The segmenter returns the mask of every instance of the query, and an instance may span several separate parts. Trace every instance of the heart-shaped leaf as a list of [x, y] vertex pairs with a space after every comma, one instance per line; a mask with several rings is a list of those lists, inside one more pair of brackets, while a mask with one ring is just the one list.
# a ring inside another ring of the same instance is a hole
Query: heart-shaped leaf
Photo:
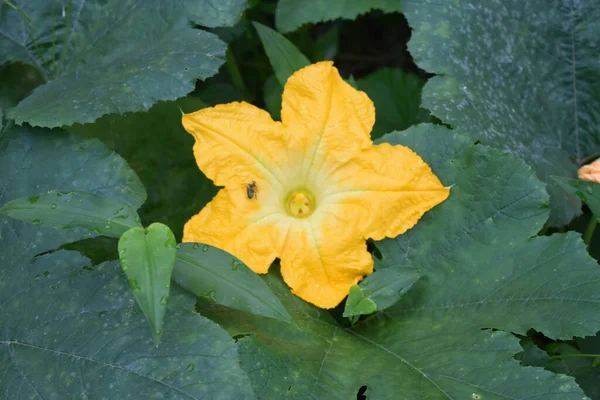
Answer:
[[135, 227], [130, 229], [122, 235], [119, 241], [119, 257], [123, 268], [135, 297], [151, 326], [155, 343], [158, 346], [168, 302], [170, 289], [170, 282], [176, 255], [176, 243], [173, 233], [166, 225], [159, 223], [153, 223], [146, 229]]

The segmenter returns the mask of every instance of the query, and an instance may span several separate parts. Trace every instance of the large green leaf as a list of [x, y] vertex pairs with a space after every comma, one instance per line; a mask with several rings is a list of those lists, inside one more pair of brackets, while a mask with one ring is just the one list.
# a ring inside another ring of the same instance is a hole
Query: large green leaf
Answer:
[[217, 190], [210, 180], [205, 177], [199, 169], [193, 155], [194, 138], [183, 129], [181, 122], [181, 111], [189, 113], [205, 107], [204, 103], [196, 98], [186, 98], [173, 102], [161, 102], [152, 107], [147, 113], [132, 113], [121, 116], [113, 115], [104, 116], [93, 124], [75, 125], [70, 130], [84, 136], [99, 138], [109, 147], [123, 156], [137, 173], [148, 191], [148, 200], [139, 212], [146, 225], [153, 222], [161, 222], [169, 226], [180, 241], [185, 222], [204, 207], [214, 196]]
[[21, 61], [36, 66], [48, 81], [17, 105], [9, 114], [19, 123], [27, 122], [33, 125], [53, 127], [80, 122], [91, 122], [105, 114], [149, 109], [157, 100], [172, 100], [183, 96], [193, 90], [196, 79], [205, 79], [215, 74], [223, 62], [226, 45], [216, 35], [192, 27], [192, 22], [209, 26], [230, 25], [237, 21], [245, 6], [245, 0], [231, 0], [224, 2], [215, 0], [166, 2], [159, 0], [125, 0], [65, 2], [40, 0], [36, 1], [13, 0], [0, 3], [0, 64], [12, 61]]
[[176, 255], [176, 243], [173, 233], [166, 225], [159, 223], [153, 223], [145, 229], [140, 227], [134, 227], [125, 232], [121, 237], [118, 244], [119, 257], [121, 264], [137, 302], [150, 324], [155, 344], [159, 345], [161, 335], [170, 292], [172, 273]]
[[413, 399], [548, 399], [552, 400], [581, 399], [584, 395], [572, 379], [535, 368], [523, 368], [511, 356], [520, 351], [519, 340], [510, 333], [524, 333], [533, 326], [554, 339], [595, 333], [600, 326], [600, 269], [588, 255], [579, 236], [575, 234], [558, 234], [548, 237], [532, 237], [543, 225], [548, 213], [547, 195], [534, 173], [526, 164], [513, 156], [470, 141], [439, 126], [420, 125], [403, 132], [384, 136], [385, 141], [409, 146], [426, 160], [445, 185], [452, 185], [450, 197], [425, 215], [417, 225], [404, 235], [377, 243], [383, 259], [376, 259], [376, 269], [416, 267], [424, 275], [394, 306], [349, 329], [341, 327], [324, 312], [304, 303], [289, 292], [277, 277], [271, 276], [269, 282], [273, 290], [277, 290], [294, 321], [289, 325], [228, 311], [215, 306], [205, 305], [200, 312], [214, 319], [233, 335], [255, 333], [239, 341], [242, 365], [249, 373], [258, 397], [267, 399], [283, 397], [345, 399], [355, 396], [361, 386], [366, 385], [368, 399], [400, 398]]
[[[32, 129], [13, 127], [0, 132], [0, 207], [13, 199], [34, 196], [41, 192], [55, 190], [63, 192], [70, 192], [74, 190], [84, 190], [100, 196], [116, 199], [127, 203], [134, 209], [139, 208], [144, 201], [146, 196], [144, 189], [134, 172], [130, 170], [126, 162], [95, 139], [85, 139], [72, 135], [40, 129]], [[33, 225], [0, 215], [0, 265], [25, 263], [35, 255], [54, 249], [62, 244], [88, 237], [96, 236], [96, 232], [81, 228], [63, 229]], [[36, 237], [35, 241], [18, 241], [14, 237]]]
[[237, 258], [226, 252], [214, 247], [197, 243], [181, 243], [177, 251], [177, 258], [173, 273], [173, 280], [186, 289], [201, 298], [207, 299], [232, 308], [272, 318], [289, 321], [290, 317], [282, 305], [260, 278]]
[[138, 307], [117, 262], [109, 262], [90, 269], [88, 260], [74, 252], [61, 251], [37, 258], [32, 263], [19, 267], [5, 263], [0, 264], [0, 319], [1, 323], [0, 352], [0, 397], [7, 399], [52, 398], [212, 399], [252, 399], [252, 390], [244, 373], [240, 368], [234, 343], [222, 329], [192, 311], [196, 299], [180, 290], [173, 289], [160, 348], [155, 347], [145, 319]]
[[140, 227], [140, 220], [134, 208], [128, 204], [115, 198], [104, 197], [83, 191], [77, 191], [63, 192], [55, 190], [52, 190], [32, 196], [19, 198], [10, 201], [0, 208], [0, 214], [36, 224], [66, 229], [80, 227], [91, 230], [101, 235], [118, 238], [131, 227]]
[[340, 0], [310, 0], [306, 1], [288, 0], [280, 0], [277, 6], [276, 13], [276, 21], [277, 29], [283, 32], [287, 32], [292, 31], [307, 23], [315, 23], [328, 21], [341, 18], [348, 19], [355, 19], [358, 15], [366, 13], [374, 9], [378, 9], [387, 12], [402, 12], [401, 6], [403, 2], [400, 0], [356, 0], [352, 1]]
[[[8, 399], [33, 398], [146, 398], [201, 399], [252, 398], [252, 390], [244, 373], [240, 368], [233, 342], [222, 329], [192, 311], [195, 299], [178, 288], [173, 288], [164, 327], [162, 347], [155, 348], [145, 320], [137, 305], [117, 262], [106, 263], [93, 267], [89, 260], [75, 252], [62, 250], [45, 254], [62, 244], [90, 235], [89, 231], [81, 229], [57, 229], [33, 225], [0, 215], [0, 397]], [[0, 132], [0, 206], [14, 199], [53, 189], [68, 191], [77, 189], [124, 201], [137, 209], [145, 198], [143, 187], [124, 161], [96, 140], [39, 129], [14, 128]]]
[[397, 130], [402, 130], [422, 122], [429, 122], [431, 118], [428, 111], [420, 107], [421, 101], [421, 91], [425, 81], [417, 75], [397, 69], [384, 68], [356, 81], [357, 88], [365, 92], [374, 103], [376, 110], [376, 119], [371, 136], [377, 139], [384, 134]]
[[564, 225], [580, 212], [580, 202], [576, 197], [566, 194], [550, 180], [549, 175], [574, 176], [577, 165], [600, 149], [600, 133], [597, 128], [600, 117], [600, 54], [597, 49], [600, 32], [600, 8], [592, 1], [548, 2], [544, 0], [521, 1], [517, 0], [475, 2], [464, 0], [441, 2], [437, 0], [403, 2], [403, 10], [414, 32], [408, 48], [421, 68], [439, 75], [429, 80], [423, 91], [423, 104], [437, 117], [469, 134], [472, 138], [511, 152], [523, 158], [535, 168], [538, 177], [548, 185], [552, 208], [549, 221], [550, 225]]

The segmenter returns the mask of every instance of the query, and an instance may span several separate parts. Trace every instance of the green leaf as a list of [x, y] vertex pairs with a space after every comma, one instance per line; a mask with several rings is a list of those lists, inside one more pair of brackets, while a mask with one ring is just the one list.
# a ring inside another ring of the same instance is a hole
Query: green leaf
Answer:
[[404, 266], [398, 266], [399, 267], [377, 269], [374, 273], [370, 275], [357, 285], [351, 288], [343, 315], [345, 317], [364, 315], [383, 310], [395, 304], [405, 292], [409, 290], [420, 277], [420, 275], [416, 269]]
[[140, 178], [148, 193], [148, 200], [139, 212], [141, 219], [147, 225], [153, 222], [160, 222], [170, 227], [180, 241], [185, 222], [204, 207], [215, 195], [217, 190], [211, 181], [199, 170], [193, 154], [194, 138], [183, 129], [181, 122], [181, 112], [189, 113], [205, 107], [205, 103], [197, 98], [184, 98], [174, 102], [159, 102], [146, 113], [130, 113], [122, 116], [108, 115], [101, 118], [93, 124], [75, 125], [69, 130], [83, 136], [99, 138], [109, 147], [124, 157]]
[[64, 229], [79, 227], [93, 231], [101, 235], [118, 238], [131, 227], [140, 226], [138, 214], [129, 204], [114, 198], [103, 197], [84, 191], [76, 191], [64, 192], [52, 190], [47, 192], [28, 197], [18, 198], [7, 203], [0, 210], [0, 214], [32, 223], [38, 225], [44, 225]]
[[193, 312], [195, 298], [174, 287], [163, 329], [165, 333], [160, 348], [154, 346], [143, 315], [139, 309], [116, 262], [107, 263], [91, 268], [88, 260], [73, 252], [60, 251], [34, 259], [32, 263], [19, 267], [4, 263], [0, 264], [0, 293], [2, 332], [0, 339], [0, 395], [7, 399], [32, 398], [81, 398], [184, 399], [229, 398], [252, 399], [252, 391], [245, 373], [240, 369], [235, 345], [226, 332], [208, 320]]
[[557, 373], [573, 376], [579, 385], [592, 400], [600, 400], [600, 335], [598, 335], [584, 338], [577, 338], [573, 341], [565, 342], [554, 342], [546, 346], [546, 351], [541, 350], [528, 338], [520, 342], [525, 351], [520, 355], [519, 359], [524, 365], [531, 366], [543, 367], [547, 370]]
[[139, 227], [131, 228], [121, 236], [118, 246], [121, 264], [137, 302], [150, 324], [152, 331], [155, 345], [158, 346], [162, 332], [164, 318], [169, 298], [171, 276], [176, 256], [176, 242], [173, 233], [166, 225], [159, 223], [153, 223], [146, 229]]
[[215, 247], [200, 244], [182, 243], [177, 250], [177, 258], [173, 274], [173, 280], [187, 290], [199, 297], [236, 309], [254, 314], [286, 321], [290, 320], [289, 314], [257, 274], [232, 255]]
[[[86, 139], [56, 131], [15, 127], [3, 131], [0, 137], [0, 207], [14, 199], [31, 197], [52, 190], [65, 192], [85, 191], [95, 195], [122, 201], [134, 209], [139, 208], [146, 198], [145, 190], [138, 178], [121, 157], [109, 150], [96, 139]], [[45, 226], [39, 226], [0, 215], [0, 235], [1, 239], [0, 263], [7, 264], [25, 262], [37, 254], [52, 250], [65, 243], [96, 236], [96, 232], [81, 228], [61, 229]], [[32, 242], [12, 240], [13, 236], [36, 236], [37, 240]]]
[[421, 91], [425, 81], [418, 76], [398, 69], [385, 68], [377, 71], [357, 81], [358, 89], [364, 91], [375, 104], [377, 117], [371, 135], [373, 139], [380, 138], [383, 134], [397, 130], [404, 130], [413, 125], [424, 122], [430, 122], [431, 118], [428, 111], [420, 107], [421, 101]]
[[264, 88], [263, 90], [266, 109], [274, 120], [280, 120], [281, 115], [282, 99], [283, 88], [275, 76], [271, 76], [265, 80]]
[[159, 1], [121, 0], [77, 2], [29, 1], [12, 0], [0, 4], [0, 64], [12, 61], [20, 61], [36, 66], [48, 80], [8, 113], [18, 123], [28, 122], [32, 125], [54, 127], [81, 122], [91, 122], [105, 114], [149, 109], [157, 100], [173, 100], [192, 91], [198, 78], [205, 79], [215, 74], [224, 61], [226, 45], [215, 34], [193, 28], [190, 21], [211, 26], [233, 24], [240, 16], [246, 4], [243, 0], [218, 1], [214, 0], [169, 2]]
[[377, 269], [397, 269], [409, 264], [423, 275], [392, 307], [349, 328], [340, 327], [328, 314], [301, 301], [272, 273], [267, 280], [293, 318], [291, 325], [258, 318], [204, 303], [199, 311], [224, 327], [233, 335], [255, 333], [238, 341], [242, 366], [249, 374], [257, 396], [266, 399], [282, 397], [344, 399], [355, 397], [359, 387], [366, 385], [368, 399], [402, 398], [471, 399], [474, 394], [484, 399], [519, 399], [532, 398], [556, 400], [582, 399], [583, 394], [573, 379], [537, 368], [523, 367], [511, 357], [522, 349], [513, 333], [523, 334], [532, 327], [553, 338], [568, 338], [593, 334], [600, 329], [600, 268], [588, 255], [579, 235], [573, 233], [536, 237], [548, 215], [547, 194], [527, 164], [513, 156], [483, 145], [477, 145], [444, 127], [423, 124], [382, 137], [386, 142], [408, 146], [423, 158], [445, 185], [453, 185], [448, 199], [424, 215], [416, 226], [403, 235], [376, 243], [382, 257], [377, 263]]
[[348, 19], [355, 19], [358, 15], [366, 13], [374, 9], [381, 10], [385, 12], [402, 12], [402, 6], [403, 2], [399, 0], [380, 0], [358, 1], [332, 0], [310, 0], [306, 2], [301, 2], [294, 0], [280, 0], [277, 6], [276, 13], [276, 25], [278, 30], [284, 32], [289, 32], [295, 30], [305, 23], [316, 23], [328, 21], [341, 18]]
[[558, 183], [559, 186], [567, 192], [576, 196], [585, 203], [596, 217], [600, 217], [600, 184], [592, 182], [575, 179], [571, 179], [557, 176], [552, 176], [551, 178]]
[[[235, 345], [225, 332], [213, 323], [193, 312], [195, 298], [173, 287], [163, 330], [165, 334], [160, 349], [154, 346], [143, 315], [136, 303], [117, 261], [93, 266], [89, 260], [72, 251], [52, 251], [62, 244], [90, 236], [89, 231], [78, 228], [64, 230], [30, 224], [0, 215], [0, 391], [0, 397], [9, 399], [30, 398], [194, 398], [229, 398], [252, 399], [252, 391], [245, 373], [240, 369]], [[123, 159], [95, 140], [47, 130], [13, 127], [0, 133], [0, 206], [14, 199], [57, 188], [64, 191], [82, 190], [109, 198], [120, 199], [137, 209], [146, 196], [143, 187]]]
[[343, 317], [350, 317], [363, 315], [367, 315], [373, 313], [377, 310], [377, 306], [375, 302], [371, 299], [362, 291], [358, 285], [354, 285], [350, 288], [348, 298], [347, 297]]
[[423, 105], [436, 116], [476, 140], [509, 151], [525, 160], [534, 167], [538, 177], [548, 185], [552, 208], [548, 223], [553, 226], [565, 225], [581, 212], [578, 198], [566, 194], [550, 179], [550, 175], [575, 177], [578, 164], [600, 148], [600, 136], [596, 123], [600, 118], [598, 82], [600, 78], [597, 38], [600, 33], [600, 9], [592, 2], [565, 2], [549, 3], [543, 0], [523, 1], [518, 0], [474, 2], [463, 0], [441, 4], [436, 0], [403, 2], [403, 11], [414, 31], [408, 48], [420, 67], [438, 75], [428, 81], [423, 92]]
[[296, 71], [310, 64], [310, 62], [295, 46], [295, 45], [278, 32], [259, 23], [253, 22], [270, 62], [279, 83], [283, 87], [291, 75]]

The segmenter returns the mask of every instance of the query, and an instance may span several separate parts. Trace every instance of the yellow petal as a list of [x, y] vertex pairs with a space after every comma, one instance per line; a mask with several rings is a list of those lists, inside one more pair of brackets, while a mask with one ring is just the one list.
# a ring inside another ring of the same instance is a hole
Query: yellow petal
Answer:
[[578, 171], [578, 177], [579, 179], [593, 182], [600, 183], [600, 159], [598, 159], [593, 162], [580, 168]]
[[282, 99], [282, 121], [288, 132], [292, 148], [303, 154], [300, 166], [308, 182], [317, 174], [323, 163], [337, 164], [344, 162], [372, 144], [370, 137], [370, 133], [375, 120], [375, 111], [373, 103], [366, 94], [355, 89], [343, 80], [331, 62], [321, 62], [301, 69], [292, 75], [286, 83]]
[[327, 188], [322, 194], [322, 207], [332, 207], [352, 219], [364, 237], [379, 240], [385, 237], [394, 237], [403, 233], [415, 225], [424, 213], [443, 201], [449, 196], [449, 188], [444, 187], [425, 162], [409, 148], [399, 145], [394, 146], [384, 143], [364, 151], [356, 158], [341, 167], [331, 171], [329, 177], [322, 176]]
[[277, 169], [286, 162], [286, 150], [288, 146], [281, 124], [272, 120], [268, 113], [252, 105], [243, 102], [226, 104], [200, 110], [196, 112], [183, 115], [182, 122], [185, 129], [195, 137], [194, 154], [198, 165], [205, 175], [214, 181], [216, 185], [234, 187], [249, 183], [260, 177], [273, 181], [281, 181], [285, 179]]
[[351, 227], [356, 223], [352, 220], [344, 219], [340, 220], [338, 215], [323, 212], [315, 218], [295, 219], [287, 232], [286, 241], [281, 258], [281, 271], [284, 281], [292, 288], [292, 292], [304, 300], [322, 308], [332, 308], [338, 305], [348, 294], [350, 287], [358, 282], [363, 276], [371, 273], [373, 269], [373, 261], [371, 255], [367, 252], [365, 240], [359, 237]]
[[269, 188], [265, 182], [261, 181], [257, 184], [260, 188], [255, 198], [248, 199], [245, 188], [222, 189], [209, 204], [187, 222], [184, 228], [183, 242], [196, 242], [208, 244], [225, 250], [237, 257], [253, 270], [258, 273], [266, 273], [271, 264], [280, 253], [289, 221], [289, 217], [283, 213], [281, 207], [276, 201], [275, 193]]

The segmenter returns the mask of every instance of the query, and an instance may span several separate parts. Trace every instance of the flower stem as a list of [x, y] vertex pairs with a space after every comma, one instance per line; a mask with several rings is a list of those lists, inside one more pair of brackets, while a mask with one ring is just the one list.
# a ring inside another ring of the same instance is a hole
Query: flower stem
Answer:
[[595, 229], [597, 224], [597, 220], [596, 216], [592, 215], [584, 234], [583, 239], [586, 246], [589, 246]]
[[594, 358], [600, 358], [600, 354], [589, 354], [578, 353], [574, 354], [568, 354], [551, 356], [550, 358], [553, 359], [559, 359], [571, 357], [575, 357]]

